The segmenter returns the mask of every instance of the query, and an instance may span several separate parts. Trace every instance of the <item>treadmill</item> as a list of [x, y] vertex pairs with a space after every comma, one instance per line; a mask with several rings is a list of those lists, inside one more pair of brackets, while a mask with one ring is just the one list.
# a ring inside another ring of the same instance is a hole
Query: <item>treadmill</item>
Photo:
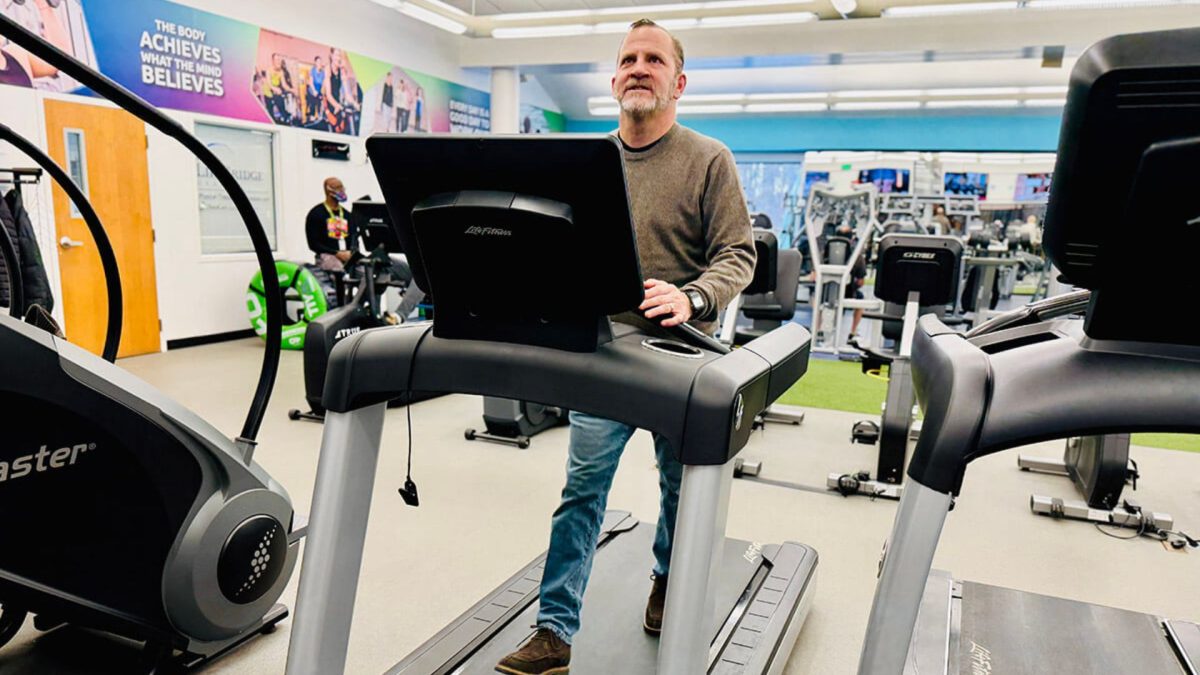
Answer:
[[[1073, 436], [1152, 431], [1200, 433], [1200, 335], [1178, 321], [1148, 321], [1145, 317], [1171, 317], [1171, 299], [1198, 289], [1192, 258], [1200, 247], [1200, 216], [1188, 178], [1200, 162], [1200, 28], [1113, 37], [1096, 44], [1081, 56], [1072, 74], [1043, 242], [1050, 258], [1072, 284], [1091, 291], [1084, 322], [1041, 319], [1040, 311], [1021, 310], [967, 336], [953, 332], [932, 315], [920, 318], [912, 359], [914, 383], [926, 416], [884, 559], [859, 666], [859, 674], [938, 673], [1196, 673], [1200, 657], [1200, 627], [1195, 623], [951, 579], [945, 572], [929, 573], [943, 523], [961, 488], [967, 464], [978, 457], [1038, 441]], [[1154, 227], [1160, 238], [1130, 237], [1130, 222]], [[1094, 195], [1125, 196], [1118, 208]]]
[[[644, 295], [619, 143], [612, 136], [530, 137], [427, 135], [372, 137], [367, 148], [419, 287], [438, 298], [434, 323], [371, 329], [345, 339], [331, 355], [323, 401], [327, 414], [287, 668], [290, 675], [343, 673], [386, 401], [409, 391], [459, 392], [537, 402], [619, 420], [666, 436], [685, 465], [662, 636], [655, 640], [642, 632], [641, 614], [647, 595], [653, 528], [616, 511], [606, 517], [585, 604], [583, 629], [574, 637], [573, 673], [780, 673], [814, 597], [817, 553], [793, 541], [771, 546], [723, 538], [734, 459], [750, 438], [754, 418], [801, 377], [807, 368], [811, 335], [792, 323], [734, 350], [687, 326], [668, 332], [642, 319], [640, 328], [607, 318], [637, 308]], [[490, 673], [499, 659], [528, 638], [535, 614], [544, 555], [518, 570], [511, 579], [390, 671], [397, 673]], [[416, 502], [415, 487], [406, 483], [406, 501]], [[496, 279], [505, 279], [505, 293], [493, 293]]]

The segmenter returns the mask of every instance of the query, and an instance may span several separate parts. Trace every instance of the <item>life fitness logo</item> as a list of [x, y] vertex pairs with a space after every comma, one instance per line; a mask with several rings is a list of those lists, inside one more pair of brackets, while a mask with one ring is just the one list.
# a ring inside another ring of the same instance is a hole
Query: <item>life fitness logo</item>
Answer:
[[737, 396], [735, 403], [735, 430], [739, 432], [743, 422], [744, 412], [744, 400], [743, 396], [740, 392]]
[[507, 237], [514, 235], [512, 230], [496, 227], [470, 226], [464, 232], [465, 235], [480, 236]]
[[84, 454], [95, 451], [97, 447], [95, 443], [82, 443], [51, 450], [47, 445], [42, 445], [37, 452], [15, 458], [10, 462], [0, 461], [0, 483], [21, 479], [36, 473], [43, 473], [74, 465]]

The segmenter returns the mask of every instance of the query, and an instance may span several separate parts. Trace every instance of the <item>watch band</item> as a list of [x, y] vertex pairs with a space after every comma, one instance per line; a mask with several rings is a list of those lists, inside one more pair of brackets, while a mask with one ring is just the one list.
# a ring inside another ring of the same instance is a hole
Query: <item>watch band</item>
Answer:
[[693, 288], [694, 289], [687, 289], [683, 292], [688, 296], [692, 311], [692, 319], [699, 319], [705, 316], [708, 312], [708, 304], [704, 294]]

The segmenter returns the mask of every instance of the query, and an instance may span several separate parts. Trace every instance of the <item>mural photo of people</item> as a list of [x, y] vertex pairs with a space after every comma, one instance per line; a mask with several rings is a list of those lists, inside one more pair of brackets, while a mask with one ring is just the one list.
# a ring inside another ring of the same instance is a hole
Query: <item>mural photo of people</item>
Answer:
[[294, 37], [262, 30], [251, 88], [264, 110], [275, 124], [353, 135], [358, 135], [361, 126], [363, 93], [346, 51]]
[[[163, 0], [0, 0], [0, 12], [157, 106], [330, 133], [358, 136], [385, 131], [396, 133], [462, 131], [483, 132], [490, 128], [490, 93], [362, 55]], [[0, 37], [0, 84], [65, 93], [91, 94], [81, 84], [7, 40]]]
[[[0, 12], [70, 55], [92, 67], [96, 67], [96, 56], [80, 0], [0, 0]], [[34, 88], [45, 91], [69, 92], [79, 87], [79, 83], [49, 64], [32, 56], [22, 48], [0, 36], [0, 83]]]
[[414, 78], [398, 66], [387, 71], [383, 81], [376, 91], [372, 91], [375, 115], [371, 131], [378, 133], [406, 133], [430, 131], [429, 122], [425, 114], [424, 91]]

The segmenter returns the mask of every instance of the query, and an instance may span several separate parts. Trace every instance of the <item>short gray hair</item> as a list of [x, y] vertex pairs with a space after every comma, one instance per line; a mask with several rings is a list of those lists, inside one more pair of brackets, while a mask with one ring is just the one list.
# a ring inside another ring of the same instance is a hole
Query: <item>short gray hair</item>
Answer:
[[679, 39], [668, 30], [654, 21], [648, 18], [641, 18], [630, 24], [630, 31], [643, 27], [653, 27], [663, 31], [671, 38], [674, 49], [674, 53], [677, 64], [676, 72], [681, 73], [683, 69], [685, 60], [683, 46]]

